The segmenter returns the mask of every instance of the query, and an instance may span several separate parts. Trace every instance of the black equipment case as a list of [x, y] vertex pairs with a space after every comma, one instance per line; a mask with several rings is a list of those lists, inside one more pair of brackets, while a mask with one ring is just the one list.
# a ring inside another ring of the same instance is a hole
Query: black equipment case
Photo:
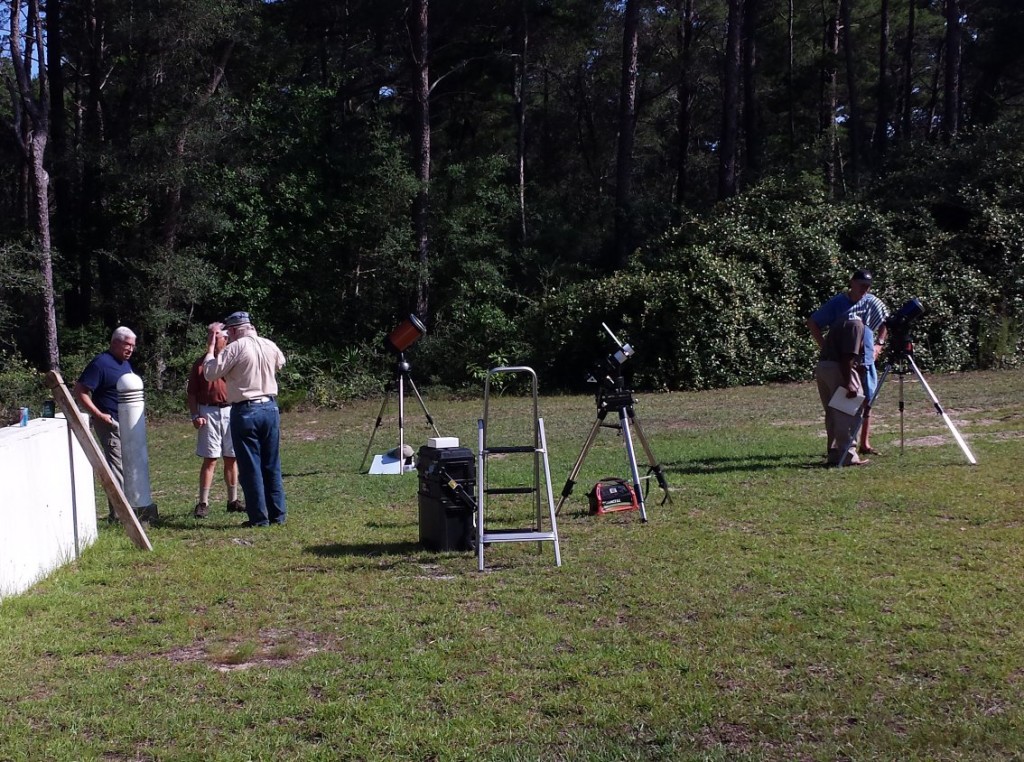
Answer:
[[[418, 500], [419, 530], [419, 541], [427, 548], [438, 551], [459, 551], [474, 550], [476, 542], [475, 509], [473, 505], [467, 504], [476, 487], [476, 475], [475, 458], [471, 450], [465, 447], [439, 448], [424, 446], [418, 451], [417, 466], [419, 479]], [[456, 481], [456, 488], [450, 485], [450, 481]]]

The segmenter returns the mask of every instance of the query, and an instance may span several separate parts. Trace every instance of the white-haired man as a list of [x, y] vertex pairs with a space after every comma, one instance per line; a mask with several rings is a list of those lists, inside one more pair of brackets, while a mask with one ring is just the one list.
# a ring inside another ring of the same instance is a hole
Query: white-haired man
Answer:
[[[137, 335], [127, 327], [121, 326], [113, 332], [108, 349], [94, 358], [86, 367], [73, 387], [73, 394], [80, 406], [90, 415], [97, 438], [106, 460], [119, 483], [123, 488], [123, 472], [118, 420], [118, 401], [117, 382], [122, 376], [134, 372], [129, 362], [136, 345]], [[114, 508], [110, 505], [108, 519], [115, 520]]]

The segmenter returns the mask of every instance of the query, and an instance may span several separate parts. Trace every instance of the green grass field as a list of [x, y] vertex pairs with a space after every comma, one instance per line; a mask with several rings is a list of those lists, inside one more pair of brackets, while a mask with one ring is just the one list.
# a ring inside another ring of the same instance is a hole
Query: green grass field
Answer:
[[[99, 539], [81, 558], [27, 592], [0, 603], [0, 760], [895, 760], [1020, 759], [1024, 745], [1024, 505], [1024, 371], [935, 376], [928, 379], [979, 460], [971, 467], [918, 384], [907, 379], [903, 454], [896, 378], [889, 379], [877, 408], [874, 444], [885, 452], [864, 469], [826, 470], [820, 407], [812, 384], [639, 396], [636, 410], [673, 489], [670, 506], [652, 488], [646, 525], [634, 513], [587, 516], [585, 493], [600, 476], [628, 476], [624, 449], [615, 431], [601, 431], [560, 520], [563, 566], [555, 568], [550, 544], [494, 545], [480, 574], [473, 553], [433, 553], [418, 545], [417, 476], [369, 476], [356, 473], [381, 401], [358, 403], [339, 411], [291, 411], [283, 415], [284, 467], [290, 521], [281, 528], [244, 529], [224, 510], [223, 485], [216, 483], [210, 519], [191, 519], [199, 464], [187, 419], [149, 424], [151, 477], [162, 520], [147, 531], [155, 551], [136, 550], [120, 527], [103, 525]], [[596, 417], [592, 396], [541, 397], [556, 498]], [[437, 400], [425, 398], [439, 429], [474, 449], [483, 400]], [[514, 439], [531, 423], [526, 399], [492, 398], [492, 433]], [[407, 400], [406, 438], [418, 445], [431, 435], [414, 400]], [[529, 460], [511, 456], [491, 469], [494, 480], [527, 478]], [[394, 417], [384, 420], [373, 450], [381, 452], [397, 443]], [[510, 502], [495, 513], [496, 522], [530, 516], [528, 501]]]

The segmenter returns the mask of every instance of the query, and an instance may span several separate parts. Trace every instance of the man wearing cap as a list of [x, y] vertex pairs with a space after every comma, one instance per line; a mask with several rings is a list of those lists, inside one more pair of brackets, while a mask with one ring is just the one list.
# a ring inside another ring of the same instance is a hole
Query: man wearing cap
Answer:
[[[203, 360], [203, 374], [208, 381], [225, 380], [227, 399], [231, 404], [230, 430], [238, 467], [239, 478], [245, 498], [248, 520], [244, 526], [262, 526], [285, 523], [286, 507], [279, 453], [280, 435], [280, 415], [276, 400], [278, 389], [276, 373], [285, 363], [285, 357], [274, 342], [258, 336], [247, 312], [234, 312], [222, 322], [208, 325], [208, 348]], [[229, 344], [218, 354], [216, 350], [218, 335], [226, 329]]]
[[[196, 454], [203, 459], [200, 470], [198, 500], [193, 512], [195, 518], [206, 518], [209, 513], [209, 498], [218, 459], [223, 458], [223, 475], [227, 490], [227, 512], [244, 512], [245, 508], [238, 499], [238, 470], [230, 430], [230, 403], [227, 397], [227, 388], [224, 380], [207, 381], [203, 373], [204, 357], [194, 363], [189, 376], [186, 389], [187, 402], [193, 425], [197, 432], [197, 445]], [[227, 343], [227, 331], [221, 331], [216, 338], [214, 354], [219, 355]]]
[[888, 328], [885, 322], [889, 316], [889, 311], [885, 303], [870, 291], [874, 275], [869, 271], [861, 269], [855, 272], [853, 278], [866, 283], [868, 288], [860, 300], [856, 302], [850, 314], [861, 318], [865, 325], [864, 350], [860, 371], [867, 402], [863, 411], [863, 421], [860, 433], [859, 454], [880, 454], [869, 444], [871, 407], [878, 384], [878, 378], [876, 362], [883, 349], [888, 333]]
[[843, 315], [860, 318], [864, 324], [863, 357], [859, 371], [867, 403], [864, 407], [859, 450], [860, 454], [880, 454], [870, 444], [870, 404], [877, 389], [878, 377], [875, 363], [884, 346], [888, 330], [885, 322], [889, 315], [888, 307], [871, 292], [874, 275], [867, 269], [858, 269], [851, 276], [848, 290], [835, 296], [823, 305], [808, 321], [808, 326], [819, 347], [823, 345], [822, 336], [824, 329]]
[[[888, 315], [888, 310], [882, 301], [870, 293], [873, 277], [870, 271], [858, 268], [852, 275], [847, 290], [833, 297], [808, 318], [807, 325], [820, 350], [825, 350], [825, 332], [838, 321], [844, 318], [857, 318], [863, 322], [863, 351], [860, 372], [864, 394], [869, 403], [877, 387], [877, 374], [874, 362], [881, 350], [887, 331], [884, 321]], [[864, 406], [864, 418], [860, 433], [860, 454], [876, 454], [869, 441], [869, 404]], [[860, 462], [855, 453], [849, 462], [856, 465]], [[829, 414], [827, 400], [823, 400], [826, 410], [826, 419]]]

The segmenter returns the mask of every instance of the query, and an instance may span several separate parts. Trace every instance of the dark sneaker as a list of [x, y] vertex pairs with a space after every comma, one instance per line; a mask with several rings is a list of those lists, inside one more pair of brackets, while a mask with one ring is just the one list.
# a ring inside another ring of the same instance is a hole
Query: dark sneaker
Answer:
[[149, 506], [143, 507], [136, 509], [137, 520], [140, 522], [152, 522], [158, 520], [159, 518], [157, 506], [154, 504]]
[[240, 500], [236, 500], [227, 502], [227, 512], [232, 513], [244, 513], [246, 510], [245, 506], [241, 502]]
[[193, 513], [194, 517], [198, 519], [206, 518], [209, 513], [208, 504], [204, 502], [199, 502], [195, 507]]

